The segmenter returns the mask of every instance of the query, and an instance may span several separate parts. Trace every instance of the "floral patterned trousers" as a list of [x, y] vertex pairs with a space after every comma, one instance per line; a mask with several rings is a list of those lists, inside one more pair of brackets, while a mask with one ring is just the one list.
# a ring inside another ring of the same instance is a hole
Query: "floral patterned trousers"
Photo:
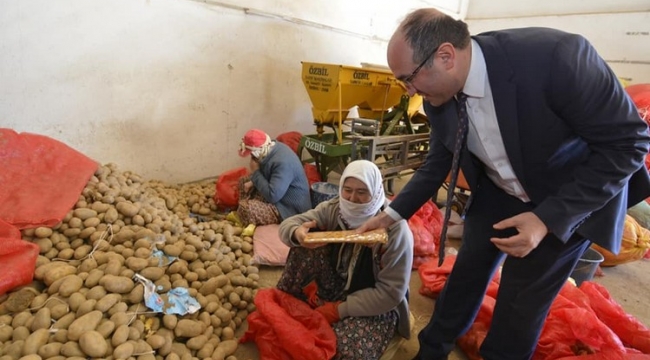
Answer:
[[253, 224], [257, 226], [272, 224], [277, 224], [281, 222], [281, 218], [278, 209], [272, 204], [266, 201], [260, 193], [253, 188], [250, 192], [247, 193], [244, 188], [244, 183], [250, 181], [250, 177], [244, 177], [239, 179], [238, 186], [240, 197], [238, 205], [237, 214], [244, 225]]
[[[303, 287], [314, 279], [318, 285], [318, 295], [321, 300], [328, 301], [346, 300], [342, 295], [345, 281], [335, 270], [330, 261], [332, 246], [325, 246], [314, 249], [299, 247], [292, 247], [289, 253], [285, 267], [277, 286], [280, 289], [306, 301], [306, 297], [303, 292]], [[377, 316], [349, 317], [340, 320], [332, 325], [337, 338], [337, 353], [334, 359], [341, 360], [366, 360], [379, 359], [396, 333], [397, 320], [398, 316], [394, 309], [386, 313]]]

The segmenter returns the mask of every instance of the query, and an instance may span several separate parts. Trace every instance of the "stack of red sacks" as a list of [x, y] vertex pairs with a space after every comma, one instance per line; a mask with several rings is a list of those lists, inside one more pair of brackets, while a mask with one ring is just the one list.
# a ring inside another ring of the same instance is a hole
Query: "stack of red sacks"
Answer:
[[[588, 359], [594, 360], [629, 359], [650, 359], [650, 330], [635, 318], [624, 311], [603, 286], [590, 281], [584, 281], [579, 288], [567, 281], [552, 305], [533, 356], [533, 360], [553, 360], [557, 359], [568, 360]], [[468, 332], [458, 340], [458, 345], [471, 360], [481, 359], [478, 350], [487, 333], [491, 320], [500, 279], [497, 273], [489, 286], [476, 319]], [[437, 261], [430, 261], [420, 266], [418, 271], [422, 281], [421, 294], [434, 298], [439, 294], [453, 266], [456, 256], [447, 256], [442, 266], [438, 268]]]
[[442, 227], [443, 215], [434, 203], [429, 199], [408, 221], [409, 227], [413, 233], [414, 243], [414, 250], [413, 269], [417, 269], [420, 265], [425, 263], [436, 257], [440, 241], [440, 235]]

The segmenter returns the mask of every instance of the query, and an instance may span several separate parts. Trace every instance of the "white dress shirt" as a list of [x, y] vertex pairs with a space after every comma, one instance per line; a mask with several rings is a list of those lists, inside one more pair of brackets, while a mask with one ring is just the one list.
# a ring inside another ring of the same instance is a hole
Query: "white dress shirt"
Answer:
[[484, 56], [480, 47], [475, 40], [471, 40], [472, 52], [469, 73], [463, 91], [468, 96], [467, 105], [469, 120], [469, 125], [467, 143], [468, 149], [484, 163], [487, 175], [496, 185], [507, 193], [516, 197], [525, 202], [531, 201], [516, 176], [505, 150], [503, 139], [500, 132], [495, 109]]

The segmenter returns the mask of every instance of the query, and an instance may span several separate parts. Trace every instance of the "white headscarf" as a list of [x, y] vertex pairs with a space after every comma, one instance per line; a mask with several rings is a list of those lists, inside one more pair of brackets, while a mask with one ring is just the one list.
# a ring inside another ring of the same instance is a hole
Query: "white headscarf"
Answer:
[[[357, 160], [348, 164], [340, 178], [339, 194], [340, 200], [340, 212], [342, 217], [353, 229], [358, 227], [371, 218], [380, 210], [385, 201], [385, 197], [382, 177], [379, 169], [374, 163], [367, 160]], [[365, 184], [371, 196], [370, 202], [361, 204], [354, 203], [345, 199], [341, 196], [345, 180], [350, 177], [356, 178]]]

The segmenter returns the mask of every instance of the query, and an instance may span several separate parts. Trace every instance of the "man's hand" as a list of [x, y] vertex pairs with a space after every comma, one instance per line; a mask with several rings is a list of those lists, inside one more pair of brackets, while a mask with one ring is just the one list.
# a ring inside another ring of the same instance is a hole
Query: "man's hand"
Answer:
[[326, 243], [305, 243], [304, 241], [310, 229], [317, 227], [317, 221], [313, 220], [304, 223], [294, 231], [293, 235], [293, 239], [299, 243], [302, 246], [306, 248], [317, 248], [326, 245]]
[[493, 225], [493, 229], [501, 230], [513, 227], [517, 229], [518, 234], [508, 238], [491, 238], [490, 240], [503, 252], [511, 256], [518, 257], [524, 257], [537, 247], [540, 242], [547, 235], [548, 230], [545, 224], [532, 212], [526, 212], [501, 221]]
[[253, 188], [253, 184], [252, 181], [248, 181], [243, 184], [245, 193], [249, 193], [252, 189]]
[[258, 170], [259, 168], [259, 164], [258, 160], [251, 156], [249, 163], [249, 167], [252, 173]]
[[395, 222], [389, 215], [384, 212], [379, 213], [381, 214], [375, 216], [364, 223], [356, 229], [356, 233], [361, 233], [369, 231], [380, 228], [387, 228]]

